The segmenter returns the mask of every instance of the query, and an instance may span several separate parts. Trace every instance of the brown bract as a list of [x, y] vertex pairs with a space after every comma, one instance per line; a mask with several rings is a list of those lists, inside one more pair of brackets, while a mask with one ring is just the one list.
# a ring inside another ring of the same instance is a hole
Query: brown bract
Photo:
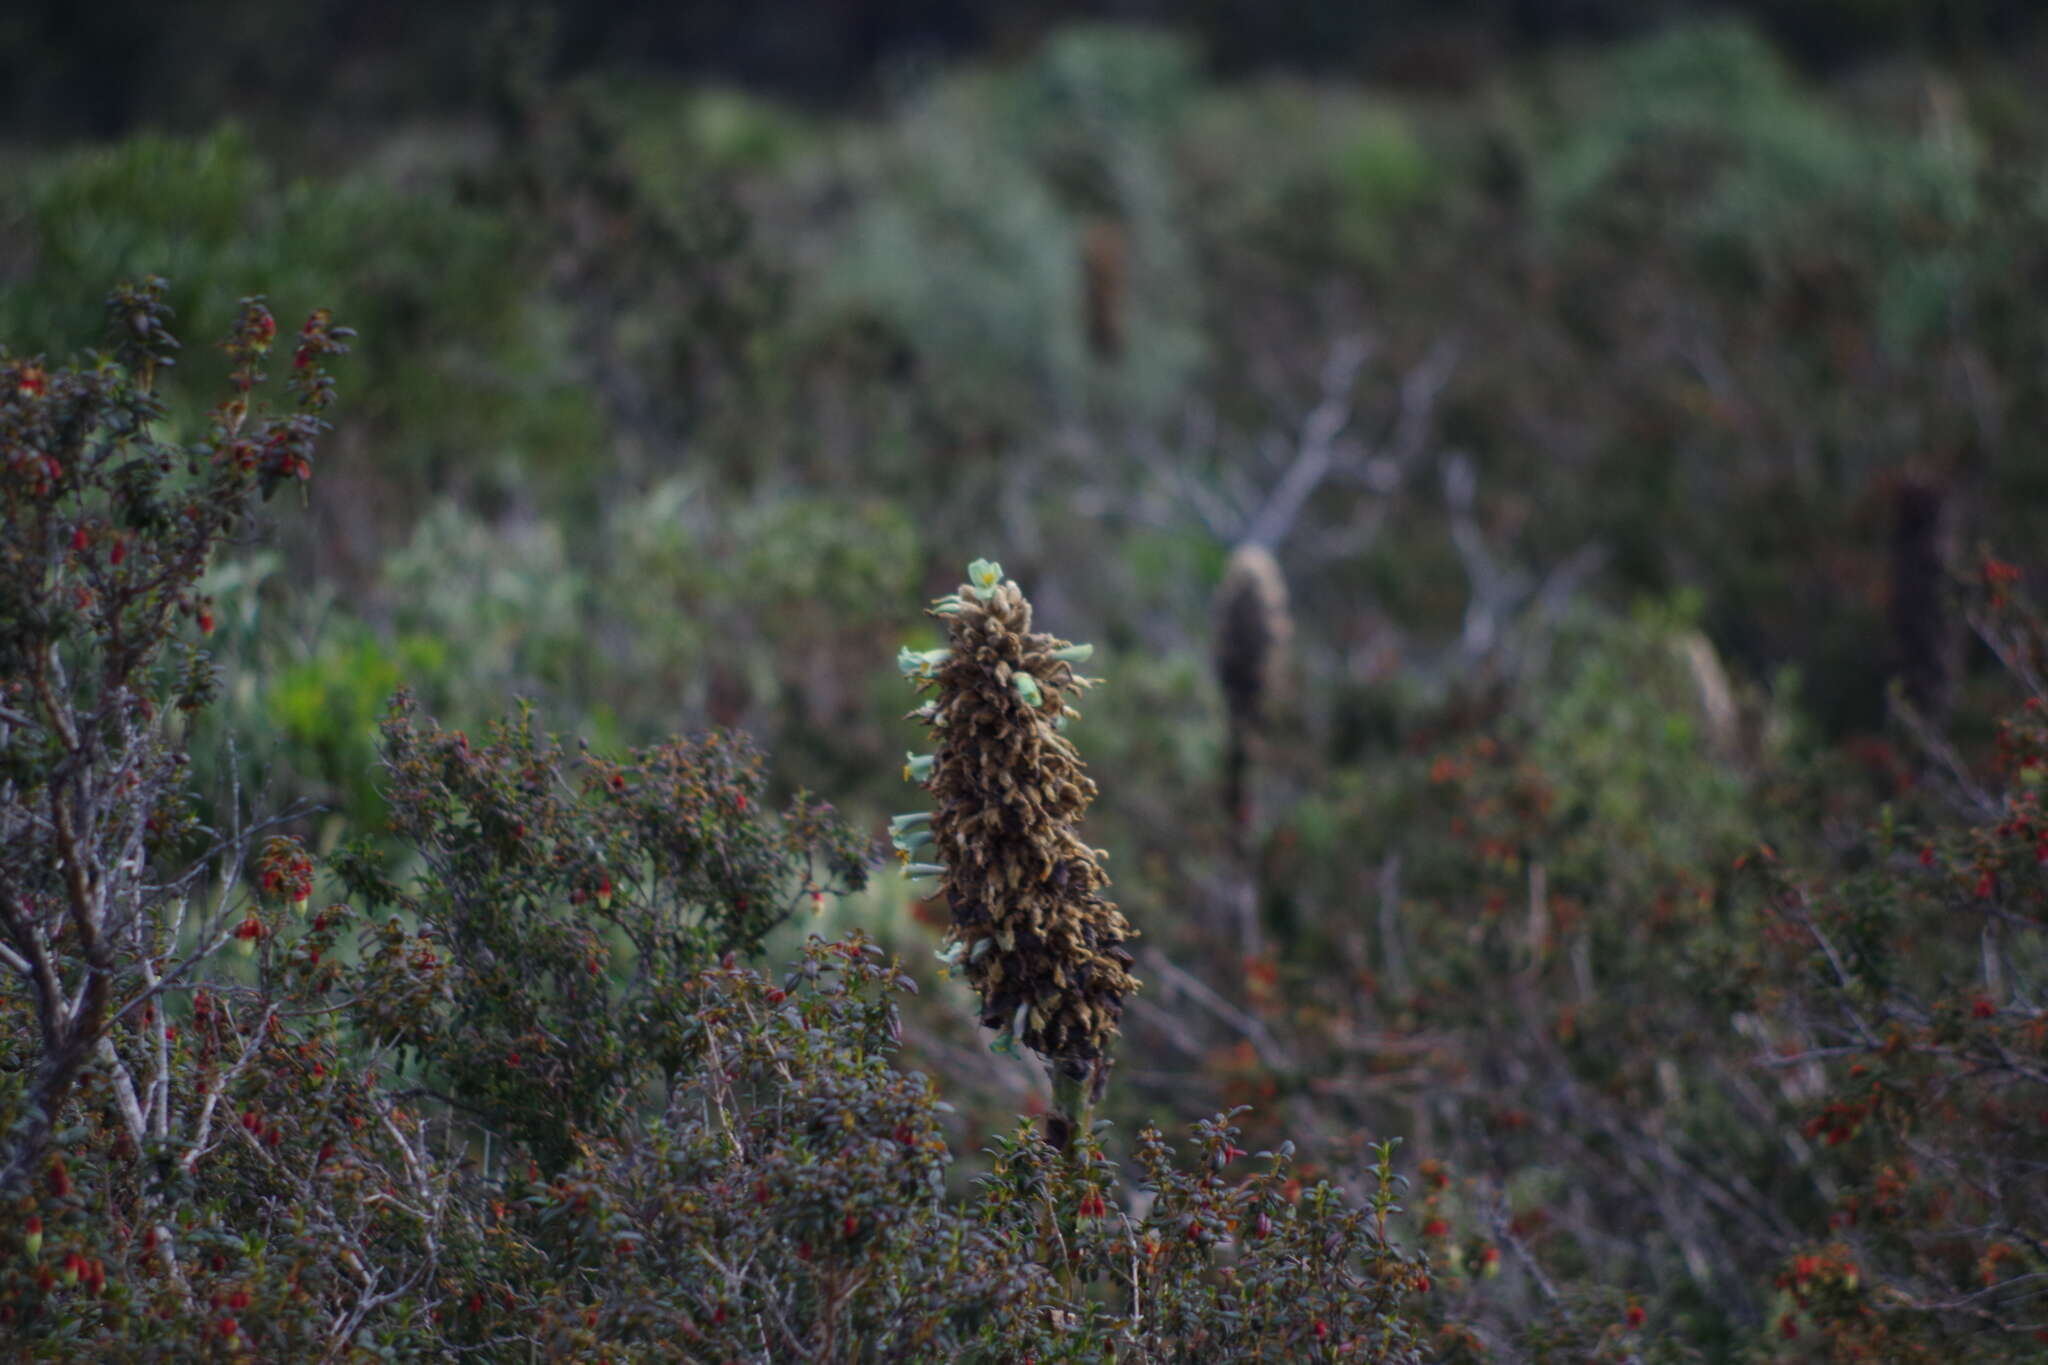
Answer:
[[1063, 1073], [1101, 1078], [1125, 998], [1138, 987], [1124, 943], [1135, 933], [1113, 903], [1104, 898], [1106, 852], [1086, 846], [1077, 830], [1096, 790], [1076, 749], [1056, 728], [1071, 696], [1093, 684], [1056, 655], [1068, 642], [1031, 630], [1031, 607], [1015, 583], [1006, 579], [979, 599], [975, 589], [962, 585], [956, 611], [933, 613], [948, 622], [950, 654], [918, 687], [935, 691], [933, 705], [916, 713], [935, 733], [935, 760], [925, 786], [935, 797], [932, 858], [946, 867], [942, 885], [963, 970], [981, 997], [981, 1021], [1037, 1052]]
[[1269, 549], [1249, 543], [1236, 547], [1215, 597], [1215, 668], [1233, 726], [1254, 729], [1268, 718], [1280, 687], [1293, 629], [1285, 577]]

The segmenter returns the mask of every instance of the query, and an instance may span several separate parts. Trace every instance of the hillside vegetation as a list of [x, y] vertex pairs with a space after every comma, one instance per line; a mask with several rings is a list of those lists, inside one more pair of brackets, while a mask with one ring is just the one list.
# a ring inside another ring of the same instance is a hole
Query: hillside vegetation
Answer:
[[5, 149], [0, 270], [0, 1339], [35, 1360], [2023, 1361], [2048, 1351], [2048, 938], [2048, 637], [2035, 607], [2048, 537], [2048, 57], [2026, 44], [1942, 60], [1866, 51], [1818, 75], [1753, 26], [1716, 20], [1398, 80], [1303, 64], [1260, 74], [1168, 28], [1073, 25], [996, 54], [904, 65], [866, 101], [800, 102], [610, 63], [561, 76], [545, 29], [498, 24], [476, 40], [487, 100], [333, 126], [285, 117]]

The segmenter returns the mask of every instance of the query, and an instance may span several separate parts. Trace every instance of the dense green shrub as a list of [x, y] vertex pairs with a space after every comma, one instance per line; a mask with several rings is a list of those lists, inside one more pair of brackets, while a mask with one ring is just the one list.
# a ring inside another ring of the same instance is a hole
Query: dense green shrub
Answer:
[[1091, 1138], [1061, 1155], [1027, 1129], [995, 1143], [987, 1173], [965, 1199], [948, 1194], [939, 1102], [926, 1078], [891, 1067], [897, 996], [911, 982], [859, 938], [838, 945], [814, 941], [782, 982], [743, 968], [712, 966], [685, 984], [691, 1013], [678, 1019], [688, 1068], [657, 1123], [596, 1145], [552, 1183], [510, 1184], [505, 1239], [519, 1254], [477, 1307], [477, 1341], [537, 1343], [549, 1357], [658, 1360], [677, 1350], [716, 1359], [1146, 1361], [1345, 1359], [1396, 1362], [1420, 1359], [1404, 1299], [1427, 1286], [1426, 1268], [1392, 1245], [1388, 1217], [1397, 1210], [1391, 1170], [1362, 1209], [1326, 1185], [1303, 1189], [1284, 1154], [1261, 1154], [1248, 1170], [1226, 1117], [1198, 1124], [1193, 1159], [1177, 1158], [1156, 1129], [1141, 1134], [1131, 1191]]
[[[20, 348], [59, 350], [91, 319], [80, 304], [111, 278], [149, 273], [168, 278], [166, 301], [189, 329], [208, 334], [227, 327], [240, 291], [303, 292], [332, 301], [367, 337], [357, 359], [367, 389], [357, 418], [378, 436], [358, 449], [351, 484], [374, 472], [412, 490], [435, 484], [491, 482], [495, 475], [473, 465], [479, 453], [526, 471], [569, 471], [591, 447], [591, 414], [581, 391], [567, 384], [541, 306], [523, 282], [531, 263], [528, 237], [515, 221], [460, 203], [444, 171], [396, 185], [365, 168], [335, 179], [314, 176], [309, 165], [277, 165], [243, 131], [228, 126], [200, 138], [151, 134], [53, 159], [28, 178], [18, 224], [36, 269], [0, 286], [0, 333]], [[204, 391], [165, 386], [173, 417], [196, 422]]]
[[722, 954], [751, 953], [784, 917], [865, 883], [864, 847], [826, 807], [800, 798], [777, 820], [763, 810], [763, 761], [743, 738], [724, 734], [636, 751], [617, 761], [589, 757], [572, 774], [557, 743], [538, 731], [532, 712], [495, 725], [473, 746], [465, 734], [420, 724], [410, 699], [402, 695], [384, 725], [383, 755], [392, 833], [425, 867], [411, 886], [388, 880], [372, 845], [353, 849], [337, 869], [369, 914], [391, 908], [444, 948], [425, 996], [394, 987], [392, 1008], [367, 1006], [358, 1021], [368, 1036], [407, 1050], [455, 1105], [557, 1167], [570, 1156], [575, 1132], [613, 1130], [644, 1102], [649, 1086], [674, 1088], [686, 1053], [675, 1032], [686, 1017], [680, 993], [703, 965]]
[[[828, 808], [801, 797], [771, 816], [761, 755], [728, 732], [573, 762], [528, 709], [470, 739], [427, 721], [402, 693], [384, 722], [380, 750], [390, 828], [320, 866], [299, 839], [246, 824], [238, 794], [200, 825], [184, 754], [189, 721], [213, 696], [213, 602], [198, 590], [209, 555], [276, 487], [304, 485], [333, 387], [321, 364], [350, 334], [316, 312], [297, 336], [289, 414], [251, 406], [276, 324], [250, 299], [229, 342], [233, 384], [205, 443], [165, 441], [151, 380], [175, 347], [155, 284], [112, 297], [119, 354], [70, 371], [0, 354], [0, 570], [4, 570], [0, 895], [0, 1325], [25, 1359], [415, 1359], [454, 1354], [553, 1360], [1174, 1360], [1420, 1357], [1407, 1299], [1429, 1288], [1427, 1263], [1395, 1244], [1391, 1144], [1382, 1145], [1362, 1199], [1295, 1179], [1285, 1150], [1245, 1166], [1230, 1115], [1199, 1124], [1194, 1161], [1177, 1161], [1156, 1129], [1139, 1134], [1130, 1192], [1093, 1127], [1066, 1134], [1058, 1152], [1026, 1130], [999, 1142], [972, 1190], [952, 1187], [942, 1105], [929, 1078], [895, 1065], [908, 975], [870, 942], [811, 939], [781, 984], [741, 962], [784, 919], [864, 883], [871, 850]], [[957, 830], [964, 857], [989, 834]], [[331, 884], [357, 903], [315, 900]]]

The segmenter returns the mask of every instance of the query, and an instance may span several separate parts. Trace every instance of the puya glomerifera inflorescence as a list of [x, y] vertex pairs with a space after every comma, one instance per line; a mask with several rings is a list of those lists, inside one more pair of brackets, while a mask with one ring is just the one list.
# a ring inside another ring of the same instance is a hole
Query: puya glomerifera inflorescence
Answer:
[[1213, 664], [1226, 704], [1228, 723], [1224, 779], [1226, 812], [1242, 832], [1251, 822], [1248, 775], [1254, 737], [1270, 723], [1281, 693], [1293, 628], [1286, 581], [1272, 553], [1261, 545], [1246, 543], [1234, 550], [1215, 596]]
[[1031, 1049], [1046, 1060], [1060, 1101], [1053, 1138], [1059, 1146], [1100, 1090], [1125, 998], [1138, 987], [1125, 944], [1136, 934], [1104, 894], [1106, 853], [1083, 842], [1078, 827], [1097, 791], [1075, 747], [1061, 732], [1078, 714], [1068, 703], [1096, 681], [1074, 671], [1093, 650], [1032, 630], [1030, 603], [997, 564], [983, 560], [969, 566], [969, 582], [927, 609], [947, 625], [948, 644], [940, 650], [900, 652], [899, 667], [929, 699], [910, 714], [932, 730], [933, 753], [910, 756], [903, 775], [932, 793], [933, 809], [896, 818], [892, 833], [909, 875], [936, 877], [952, 919], [940, 957], [950, 970], [962, 972], [980, 996], [982, 1023], [998, 1031], [995, 1050]]

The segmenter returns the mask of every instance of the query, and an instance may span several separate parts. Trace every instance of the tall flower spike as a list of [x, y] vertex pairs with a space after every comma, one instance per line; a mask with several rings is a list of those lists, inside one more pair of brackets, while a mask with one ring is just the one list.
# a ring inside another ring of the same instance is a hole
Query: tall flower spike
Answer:
[[1062, 1150], [1086, 1124], [1106, 1075], [1124, 1001], [1138, 987], [1126, 945], [1135, 932], [1105, 895], [1104, 855], [1081, 840], [1080, 824], [1097, 791], [1073, 745], [1058, 732], [1070, 700], [1095, 682], [1073, 671], [1087, 649], [1032, 630], [1030, 603], [993, 561], [979, 560], [969, 567], [969, 582], [934, 604], [929, 613], [946, 624], [949, 644], [929, 670], [905, 670], [934, 704], [913, 714], [932, 730], [931, 765], [916, 776], [935, 799], [930, 825], [936, 847], [948, 851], [939, 889], [951, 913], [949, 966], [964, 973], [980, 998], [980, 1020], [998, 1034], [996, 1051], [1027, 1047], [1044, 1060], [1054, 1080], [1055, 1106], [1047, 1135]]
[[1224, 779], [1226, 811], [1241, 831], [1250, 824], [1248, 776], [1254, 738], [1268, 722], [1282, 687], [1293, 628], [1286, 581], [1276, 560], [1266, 548], [1249, 542], [1234, 550], [1215, 598], [1214, 667], [1227, 706], [1228, 726]]

